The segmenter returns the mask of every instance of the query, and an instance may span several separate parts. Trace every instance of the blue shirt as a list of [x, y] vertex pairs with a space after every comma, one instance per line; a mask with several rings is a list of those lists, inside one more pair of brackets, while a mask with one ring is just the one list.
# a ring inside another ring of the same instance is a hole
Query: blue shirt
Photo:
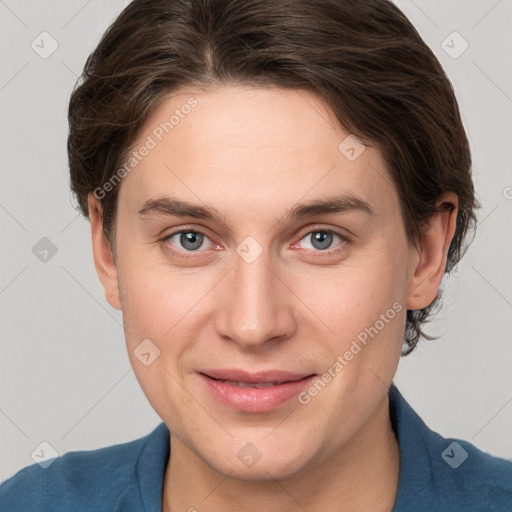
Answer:
[[[0, 486], [0, 512], [161, 512], [161, 501], [164, 474], [169, 456], [169, 431], [163, 422], [146, 436], [130, 442], [90, 451], [74, 451], [57, 458], [45, 470], [36, 464], [22, 469]], [[512, 511], [512, 462], [485, 453], [466, 441], [454, 439], [446, 439], [429, 429], [404, 399], [393, 383], [389, 392], [391, 421], [399, 442], [400, 450], [400, 467], [399, 488], [393, 512], [475, 512]]]

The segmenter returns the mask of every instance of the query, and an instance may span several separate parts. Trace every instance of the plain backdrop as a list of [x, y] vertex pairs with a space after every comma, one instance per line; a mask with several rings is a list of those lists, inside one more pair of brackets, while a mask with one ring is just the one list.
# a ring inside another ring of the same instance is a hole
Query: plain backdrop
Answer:
[[[30, 454], [45, 440], [60, 454], [73, 450], [96, 448], [128, 441], [149, 433], [160, 421], [140, 390], [126, 354], [120, 313], [108, 306], [93, 266], [88, 222], [78, 215], [69, 188], [66, 147], [68, 98], [87, 57], [127, 1], [73, 0], [60, 1], [0, 0], [0, 34], [1, 176], [0, 199], [1, 249], [0, 299], [1, 314], [0, 361], [0, 482], [33, 461]], [[441, 337], [436, 341], [422, 342], [413, 354], [402, 359], [395, 383], [428, 425], [445, 436], [465, 439], [493, 454], [512, 459], [512, 339], [512, 228], [512, 145], [511, 0], [401, 0], [397, 2], [439, 58], [456, 91], [473, 152], [475, 185], [482, 205], [478, 235], [455, 275], [445, 282], [444, 307], [428, 330]]]

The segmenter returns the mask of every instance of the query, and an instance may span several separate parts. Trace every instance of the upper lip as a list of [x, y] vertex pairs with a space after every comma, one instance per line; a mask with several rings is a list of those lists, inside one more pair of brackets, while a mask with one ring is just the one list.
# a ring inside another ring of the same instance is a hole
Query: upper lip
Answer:
[[278, 370], [269, 370], [253, 372], [249, 372], [237, 369], [210, 369], [199, 372], [209, 377], [219, 380], [237, 381], [247, 383], [266, 383], [273, 382], [279, 384], [281, 383], [297, 381], [313, 375], [314, 374], [301, 373]]

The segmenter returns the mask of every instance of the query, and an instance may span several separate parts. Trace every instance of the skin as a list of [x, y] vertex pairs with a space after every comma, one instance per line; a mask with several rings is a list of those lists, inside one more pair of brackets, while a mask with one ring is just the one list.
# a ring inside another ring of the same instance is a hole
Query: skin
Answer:
[[[169, 97], [149, 118], [136, 144], [142, 144], [156, 127], [192, 96], [199, 102], [120, 183], [114, 256], [102, 230], [100, 203], [90, 194], [89, 205], [95, 265], [110, 305], [122, 310], [128, 351], [135, 374], [147, 398], [171, 431], [171, 456], [164, 479], [163, 510], [254, 511], [392, 511], [399, 480], [399, 447], [389, 420], [388, 390], [399, 363], [407, 309], [421, 309], [432, 302], [438, 291], [455, 228], [457, 196], [448, 191], [437, 201], [453, 203], [453, 211], [435, 215], [418, 247], [407, 240], [397, 194], [379, 150], [368, 146], [355, 161], [349, 161], [337, 147], [347, 136], [323, 100], [310, 91], [223, 85], [206, 91], [181, 90]], [[358, 334], [375, 323], [396, 302], [403, 308], [307, 405], [293, 398], [274, 410], [263, 413], [239, 412], [219, 403], [208, 391], [196, 371], [207, 368], [277, 369], [322, 375], [349, 347]], [[375, 215], [357, 211], [324, 214], [291, 221], [285, 216], [297, 204], [349, 193], [368, 202]], [[219, 210], [226, 223], [159, 213], [138, 214], [147, 200], [167, 195]], [[182, 229], [206, 233], [203, 246], [187, 253], [178, 236], [163, 238]], [[160, 349], [160, 356], [145, 367], [133, 353], [143, 339], [149, 339]], [[254, 237], [264, 252], [249, 264], [235, 250], [247, 236]], [[236, 453], [249, 442], [256, 446], [262, 457], [252, 468], [243, 464]], [[347, 239], [335, 237], [325, 251], [312, 244], [311, 233], [332, 229]]]

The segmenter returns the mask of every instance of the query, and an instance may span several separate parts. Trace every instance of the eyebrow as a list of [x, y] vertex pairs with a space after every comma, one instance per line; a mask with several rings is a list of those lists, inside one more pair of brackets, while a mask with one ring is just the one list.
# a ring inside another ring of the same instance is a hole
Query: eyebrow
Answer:
[[[306, 217], [317, 216], [327, 214], [337, 214], [349, 212], [360, 212], [372, 216], [376, 215], [370, 204], [366, 201], [352, 194], [343, 194], [296, 205], [286, 214], [285, 218], [289, 220], [302, 219]], [[172, 197], [167, 196], [147, 200], [138, 212], [139, 215], [144, 216], [152, 213], [181, 217], [189, 217], [220, 222], [226, 224], [225, 217], [216, 209], [210, 206], [203, 206], [185, 201]]]

